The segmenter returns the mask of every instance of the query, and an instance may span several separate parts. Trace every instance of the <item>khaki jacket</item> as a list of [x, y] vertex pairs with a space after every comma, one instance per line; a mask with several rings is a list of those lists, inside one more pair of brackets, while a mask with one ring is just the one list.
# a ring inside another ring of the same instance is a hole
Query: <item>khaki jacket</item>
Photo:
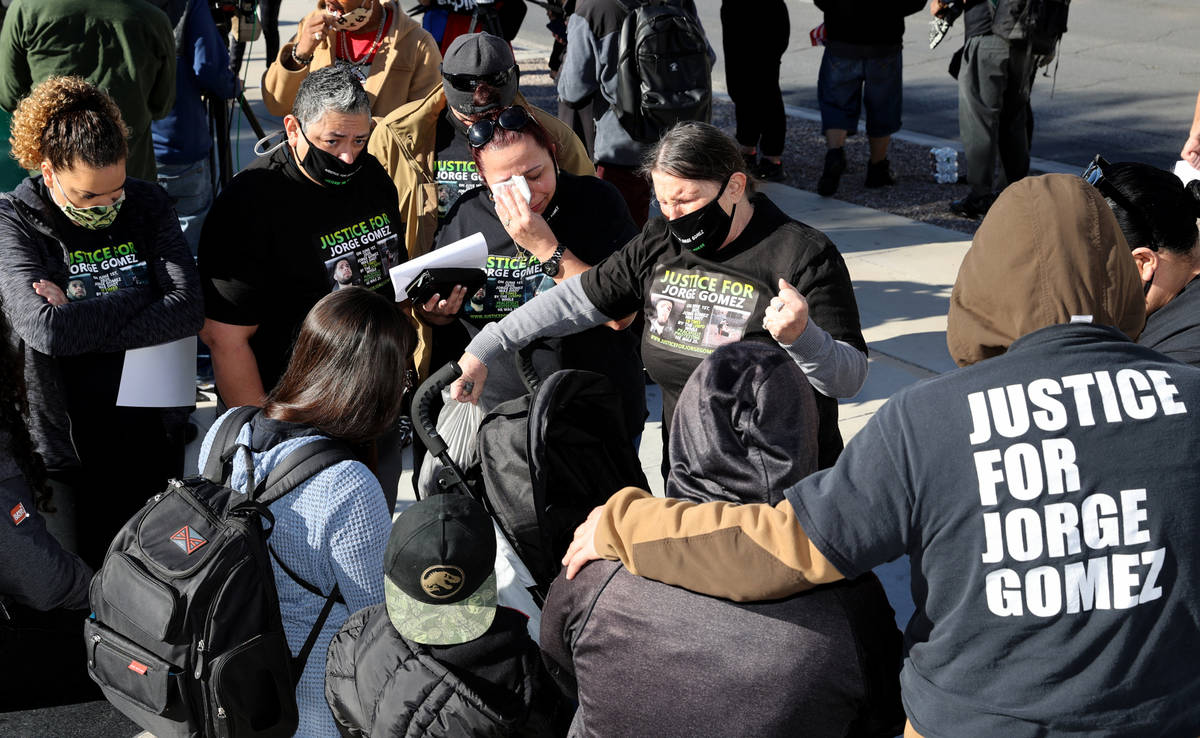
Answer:
[[[437, 185], [434, 173], [434, 165], [437, 122], [447, 104], [440, 83], [422, 99], [405, 104], [390, 114], [374, 128], [367, 149], [384, 167], [392, 177], [398, 192], [400, 214], [405, 224], [405, 242], [410, 260], [432, 250], [438, 221]], [[552, 115], [530, 104], [518, 92], [513, 102], [526, 108], [548, 132], [555, 146], [558, 164], [565, 171], [578, 175], [595, 175], [595, 170], [584, 146], [572, 129]], [[418, 370], [423, 378], [427, 373], [431, 330], [419, 320], [419, 342], [415, 357]]]
[[[372, 117], [380, 120], [407, 102], [423, 98], [432, 90], [440, 86], [441, 55], [434, 39], [395, 2], [387, 2], [391, 26], [373, 59], [364, 87], [371, 101]], [[290, 59], [296, 38], [283, 45], [278, 58], [272, 61], [263, 79], [262, 96], [266, 108], [273, 115], [282, 116], [290, 113], [300, 85], [310, 72], [334, 64], [338, 33], [330, 33], [316, 46], [311, 63], [300, 71], [291, 71], [283, 66], [280, 59]], [[325, 12], [319, 5], [310, 15]]]

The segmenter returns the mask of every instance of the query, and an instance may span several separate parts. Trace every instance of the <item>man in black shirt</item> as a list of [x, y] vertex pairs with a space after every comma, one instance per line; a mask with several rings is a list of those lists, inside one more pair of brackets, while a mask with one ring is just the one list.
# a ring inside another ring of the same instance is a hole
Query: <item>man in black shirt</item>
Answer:
[[205, 291], [206, 320], [201, 335], [212, 350], [218, 392], [228, 407], [261, 403], [286, 366], [297, 330], [311, 307], [349, 274], [349, 282], [393, 296], [388, 270], [405, 259], [395, 187], [379, 163], [364, 150], [370, 130], [370, 103], [358, 80], [335, 66], [312, 72], [299, 89], [292, 114], [285, 117], [287, 141], [237, 175], [218, 197], [203, 230], [198, 258]]
[[[971, 190], [967, 197], [951, 202], [950, 211], [960, 216], [975, 219], [982, 217], [994, 199], [995, 160], [998, 152], [1004, 173], [1004, 186], [1028, 175], [1030, 142], [1026, 124], [1034, 60], [1028, 40], [1008, 38], [1014, 33], [1013, 20], [1027, 0], [965, 0], [963, 18], [966, 34], [959, 74], [959, 122], [967, 168], [967, 180]], [[941, 0], [931, 0], [930, 13], [939, 17], [954, 3]]]

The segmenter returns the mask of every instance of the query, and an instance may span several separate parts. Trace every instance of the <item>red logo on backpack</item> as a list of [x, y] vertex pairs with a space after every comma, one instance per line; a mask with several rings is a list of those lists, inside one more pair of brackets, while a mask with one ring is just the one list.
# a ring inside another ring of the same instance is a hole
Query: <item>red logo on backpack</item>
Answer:
[[186, 525], [171, 535], [170, 540], [176, 543], [185, 553], [189, 555], [202, 546], [207, 543], [207, 540], [191, 531], [189, 526]]
[[28, 517], [28, 514], [22, 503], [18, 503], [10, 512], [10, 516], [15, 526], [20, 524]]

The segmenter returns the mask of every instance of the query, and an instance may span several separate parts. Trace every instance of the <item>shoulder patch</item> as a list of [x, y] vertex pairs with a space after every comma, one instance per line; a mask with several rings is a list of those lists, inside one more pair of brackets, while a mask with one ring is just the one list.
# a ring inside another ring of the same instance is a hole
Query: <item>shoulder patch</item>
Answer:
[[10, 512], [10, 518], [14, 525], [19, 525], [30, 516], [23, 505], [24, 504], [19, 502]]

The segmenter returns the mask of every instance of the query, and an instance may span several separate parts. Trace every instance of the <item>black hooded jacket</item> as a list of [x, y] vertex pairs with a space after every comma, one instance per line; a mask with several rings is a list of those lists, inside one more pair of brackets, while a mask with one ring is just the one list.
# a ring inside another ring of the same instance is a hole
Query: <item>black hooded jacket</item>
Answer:
[[537, 648], [526, 632], [525, 615], [500, 606], [488, 632], [471, 642], [450, 646], [431, 646], [414, 643], [400, 635], [392, 625], [384, 604], [362, 609], [351, 616], [331, 642], [326, 666], [326, 697], [342, 735], [363, 738], [435, 736], [507, 736], [515, 734], [527, 720], [533, 699], [537, 664]]
[[[543, 614], [541, 644], [548, 669], [566, 693], [580, 701], [571, 735], [653, 735], [856, 736], [895, 735], [903, 722], [898, 683], [902, 641], [884, 591], [874, 575], [816, 588], [788, 599], [758, 603], [735, 603], [694, 593], [631, 574], [617, 561], [596, 561], [568, 582], [561, 575], [551, 588]], [[721, 347], [699, 366], [681, 393], [673, 421], [667, 496], [703, 501], [780, 502], [783, 490], [816, 468], [816, 405], [806, 378], [787, 354], [776, 346], [746, 341]]]

